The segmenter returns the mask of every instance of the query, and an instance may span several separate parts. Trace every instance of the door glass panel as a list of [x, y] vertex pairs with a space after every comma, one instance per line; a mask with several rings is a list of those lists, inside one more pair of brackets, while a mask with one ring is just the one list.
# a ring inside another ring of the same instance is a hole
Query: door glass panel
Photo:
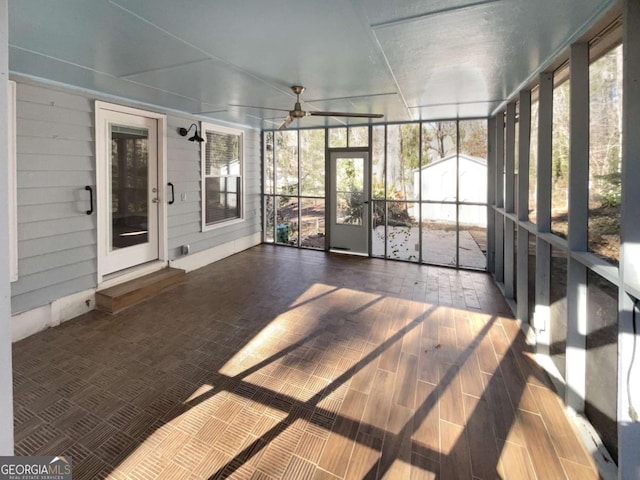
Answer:
[[364, 203], [364, 158], [336, 158], [336, 224], [363, 225]]
[[110, 128], [111, 142], [111, 221], [110, 250], [115, 250], [145, 243], [148, 241], [148, 222], [149, 200], [148, 189], [149, 185], [148, 144], [149, 133], [147, 129], [111, 124]]

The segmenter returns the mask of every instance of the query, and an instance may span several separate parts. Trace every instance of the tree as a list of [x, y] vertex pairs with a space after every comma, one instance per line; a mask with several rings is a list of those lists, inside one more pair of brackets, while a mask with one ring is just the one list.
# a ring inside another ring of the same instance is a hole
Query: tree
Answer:
[[453, 121], [448, 122], [436, 122], [428, 123], [423, 125], [423, 137], [422, 141], [423, 149], [423, 165], [431, 163], [436, 160], [456, 152], [457, 132], [457, 123]]
[[468, 120], [459, 122], [459, 131], [460, 145], [459, 149], [461, 153], [480, 158], [486, 159], [487, 155], [487, 122], [484, 120]]

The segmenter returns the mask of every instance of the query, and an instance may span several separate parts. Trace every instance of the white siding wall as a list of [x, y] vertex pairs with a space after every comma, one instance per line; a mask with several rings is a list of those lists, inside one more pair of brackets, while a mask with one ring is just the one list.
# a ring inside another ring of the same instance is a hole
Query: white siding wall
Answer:
[[18, 281], [12, 284], [12, 312], [16, 313], [47, 304], [55, 299], [96, 286], [96, 217], [85, 215], [89, 205], [85, 185], [95, 185], [95, 161], [93, 131], [93, 101], [87, 97], [33, 85], [17, 83], [17, 155], [18, 219]]
[[[94, 97], [84, 93], [18, 80], [17, 88], [18, 252], [18, 280], [12, 284], [12, 310], [14, 314], [48, 304], [59, 298], [96, 287], [96, 215], [85, 215], [89, 205], [85, 185], [95, 185]], [[199, 145], [178, 135], [177, 129], [198, 120], [192, 117], [168, 114], [167, 162], [168, 180], [175, 185], [175, 203], [168, 206], [169, 260], [181, 256], [180, 246], [190, 244], [192, 254], [260, 232], [260, 133], [254, 130], [245, 131], [245, 222], [207, 232], [201, 232], [200, 195], [200, 162]]]
[[168, 181], [175, 185], [175, 203], [168, 206], [169, 234], [169, 260], [181, 257], [181, 245], [190, 245], [192, 254], [245, 237], [261, 231], [260, 193], [261, 187], [260, 131], [246, 130], [244, 134], [245, 148], [244, 183], [245, 221], [229, 226], [201, 232], [201, 196], [200, 177], [201, 173], [200, 144], [187, 141], [186, 137], [180, 137], [176, 130], [181, 127], [188, 127], [193, 118], [168, 115]]
[[[422, 185], [423, 199], [452, 202], [456, 200], [456, 157], [422, 168]], [[459, 163], [460, 180], [459, 185], [459, 202], [485, 203], [487, 199], [487, 166], [460, 156]], [[456, 219], [455, 209], [449, 204], [442, 204], [431, 203], [422, 205], [422, 218], [430, 220], [441, 221], [447, 223], [455, 223]], [[485, 207], [479, 206], [465, 206], [460, 212], [459, 221], [461, 225], [469, 225], [486, 226], [486, 212]], [[414, 173], [414, 183], [416, 187], [420, 182], [419, 172]]]

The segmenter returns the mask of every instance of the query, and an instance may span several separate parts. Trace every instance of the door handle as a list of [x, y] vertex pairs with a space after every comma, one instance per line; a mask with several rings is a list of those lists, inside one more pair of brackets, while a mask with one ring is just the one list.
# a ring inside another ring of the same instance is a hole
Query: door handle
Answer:
[[85, 186], [85, 190], [89, 192], [90, 206], [89, 210], [85, 211], [87, 215], [91, 215], [94, 211], [93, 198], [93, 190], [91, 186]]
[[172, 205], [175, 201], [175, 194], [174, 187], [173, 183], [169, 182], [168, 183], [167, 185], [171, 188], [171, 200], [167, 203], [170, 205]]

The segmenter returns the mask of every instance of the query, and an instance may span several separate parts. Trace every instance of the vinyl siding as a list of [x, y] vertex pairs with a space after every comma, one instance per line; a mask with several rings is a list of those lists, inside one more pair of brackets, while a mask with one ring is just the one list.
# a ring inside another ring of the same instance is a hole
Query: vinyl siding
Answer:
[[[200, 145], [195, 142], [190, 142], [178, 135], [177, 128], [188, 126], [193, 119], [169, 115], [168, 120], [168, 181], [175, 185], [175, 203], [169, 206], [168, 213], [169, 259], [180, 258], [182, 245], [190, 245], [191, 253], [202, 251], [261, 231], [260, 191], [261, 187], [260, 132], [253, 130], [244, 130], [244, 203], [244, 221], [227, 226], [214, 229], [203, 232], [201, 222], [201, 172]], [[186, 200], [182, 201], [182, 194], [186, 194]]]
[[[89, 203], [85, 185], [95, 185], [94, 101], [98, 98], [69, 89], [54, 87], [30, 81], [17, 81], [17, 95], [18, 271], [19, 279], [12, 284], [12, 310], [14, 314], [48, 304], [59, 298], [96, 287], [97, 247], [96, 215], [86, 215]], [[167, 180], [175, 185], [175, 203], [168, 206], [168, 229], [169, 259], [180, 258], [182, 245], [189, 244], [193, 254], [259, 232], [261, 228], [260, 213], [260, 132], [249, 129], [245, 130], [244, 181], [245, 220], [240, 223], [204, 232], [201, 225], [200, 145], [178, 135], [177, 130], [199, 120], [190, 116], [168, 113], [167, 118]], [[122, 105], [136, 106], [123, 101]]]
[[84, 214], [88, 207], [88, 196], [84, 185], [94, 185], [95, 163], [93, 133], [93, 102], [89, 98], [36, 85], [17, 83], [17, 176], [18, 198], [18, 281], [12, 283], [12, 312], [16, 313], [47, 304], [56, 299], [95, 286], [96, 258], [95, 217]]

